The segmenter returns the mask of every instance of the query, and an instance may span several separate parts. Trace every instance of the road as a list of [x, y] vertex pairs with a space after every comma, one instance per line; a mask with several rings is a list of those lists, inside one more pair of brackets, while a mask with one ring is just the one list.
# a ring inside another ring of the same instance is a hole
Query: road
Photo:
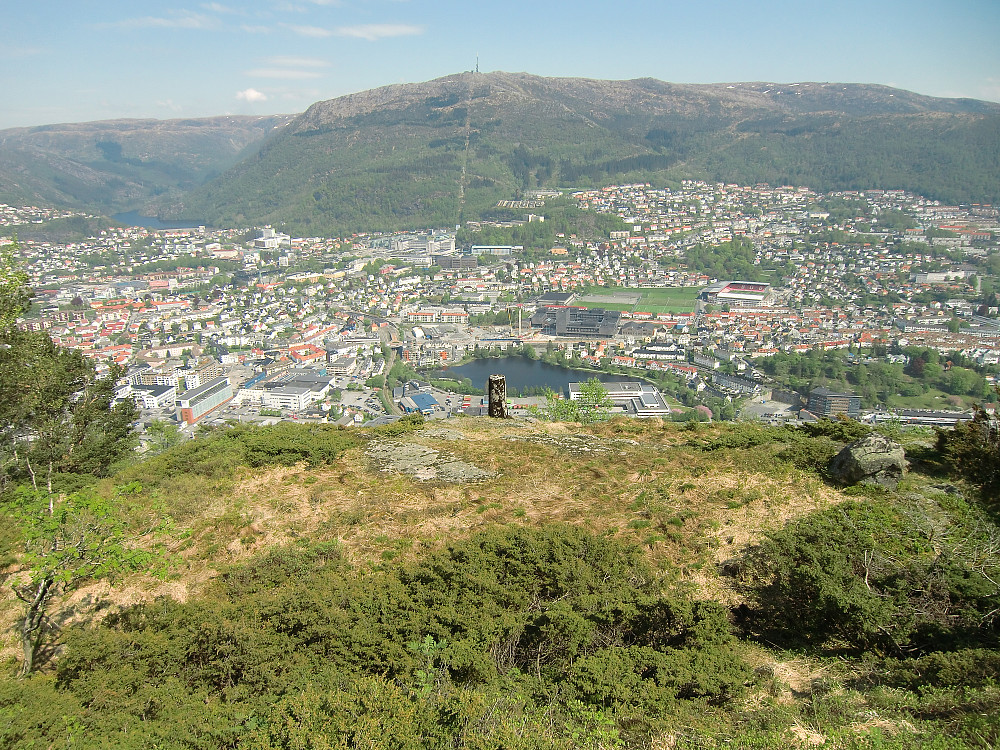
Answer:
[[395, 337], [395, 329], [381, 329], [380, 333], [383, 343], [387, 343], [389, 351], [386, 360], [384, 372], [384, 383], [382, 388], [383, 402], [388, 408], [388, 414], [392, 415], [401, 416], [402, 412], [394, 402], [392, 397], [392, 393], [389, 389], [389, 376], [395, 361], [396, 355], [396, 351], [391, 345], [392, 341]]

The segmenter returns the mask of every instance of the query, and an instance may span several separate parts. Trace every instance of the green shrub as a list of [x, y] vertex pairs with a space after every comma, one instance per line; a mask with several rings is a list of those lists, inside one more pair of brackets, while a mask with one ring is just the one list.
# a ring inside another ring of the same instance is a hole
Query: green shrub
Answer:
[[850, 443], [866, 436], [872, 432], [872, 428], [855, 420], [843, 417], [833, 420], [825, 419], [803, 424], [798, 428], [811, 437], [825, 437], [843, 443]]
[[837, 454], [839, 449], [838, 445], [828, 438], [800, 438], [781, 450], [776, 456], [781, 459], [801, 469], [824, 474], [830, 462]]
[[706, 451], [714, 451], [724, 449], [740, 449], [744, 450], [785, 440], [786, 432], [783, 428], [772, 428], [750, 422], [738, 422], [728, 426], [727, 430], [720, 436], [705, 443], [701, 448]]
[[339, 567], [342, 557], [342, 550], [338, 542], [330, 542], [299, 549], [282, 547], [273, 549], [247, 563], [236, 566], [225, 572], [221, 578], [227, 597], [235, 601], [244, 596], [273, 589], [291, 582], [308, 581], [318, 569], [330, 566]]
[[415, 412], [407, 415], [391, 423], [366, 429], [365, 434], [370, 436], [397, 437], [414, 431], [422, 428], [425, 423], [425, 419], [423, 415]]
[[752, 627], [775, 643], [825, 645], [840, 643], [854, 649], [870, 649], [885, 653], [936, 649], [993, 638], [984, 618], [995, 605], [996, 588], [989, 579], [947, 549], [935, 549], [907, 516], [881, 498], [846, 504], [799, 519], [774, 532], [735, 567], [747, 595], [753, 603]]
[[992, 683], [1000, 683], [1000, 653], [993, 649], [965, 649], [951, 652], [936, 652], [918, 658], [886, 660], [879, 665], [883, 673], [878, 682], [914, 691], [929, 687], [950, 687], [955, 686], [980, 687]]
[[[54, 684], [64, 716], [81, 716], [84, 705], [95, 737], [110, 736], [113, 724], [128, 724], [137, 747], [174, 728], [173, 744], [212, 747], [292, 747], [311, 742], [363, 742], [366, 746], [573, 747], [583, 741], [618, 742], [617, 710], [630, 707], [656, 715], [687, 700], [721, 704], [738, 695], [752, 676], [743, 662], [724, 607], [664, 596], [638, 548], [567, 525], [555, 524], [536, 529], [519, 526], [493, 528], [404, 566], [354, 570], [343, 562], [336, 544], [277, 549], [225, 572], [208, 598], [187, 603], [163, 600], [128, 608], [108, 617], [102, 626], [68, 629]], [[629, 726], [631, 734], [652, 731], [653, 719]], [[211, 723], [210, 740], [196, 732]], [[54, 717], [49, 736], [63, 726]]]

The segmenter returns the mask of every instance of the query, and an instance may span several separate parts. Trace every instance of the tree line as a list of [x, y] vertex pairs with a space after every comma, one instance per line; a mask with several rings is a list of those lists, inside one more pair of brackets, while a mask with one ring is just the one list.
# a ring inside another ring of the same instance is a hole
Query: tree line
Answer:
[[781, 386], [798, 392], [805, 397], [813, 387], [822, 386], [838, 390], [855, 392], [860, 396], [863, 409], [890, 406], [897, 395], [905, 399], [919, 396], [933, 390], [979, 402], [996, 401], [996, 395], [973, 362], [956, 352], [946, 356], [932, 349], [917, 347], [906, 347], [898, 351], [908, 362], [872, 361], [842, 350], [821, 351], [813, 350], [804, 354], [780, 352], [760, 360], [758, 366]]

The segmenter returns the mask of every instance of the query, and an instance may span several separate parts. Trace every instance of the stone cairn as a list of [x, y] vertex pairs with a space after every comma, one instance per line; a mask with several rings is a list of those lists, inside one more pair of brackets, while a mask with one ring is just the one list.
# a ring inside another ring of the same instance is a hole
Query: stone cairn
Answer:
[[509, 415], [506, 400], [506, 392], [505, 375], [494, 374], [489, 376], [488, 385], [488, 416], [492, 418], [507, 418]]

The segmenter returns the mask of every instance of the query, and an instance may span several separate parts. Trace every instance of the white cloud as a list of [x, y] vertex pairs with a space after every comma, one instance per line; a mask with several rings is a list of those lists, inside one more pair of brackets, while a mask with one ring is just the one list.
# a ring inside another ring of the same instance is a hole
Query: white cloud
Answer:
[[315, 71], [307, 71], [291, 69], [277, 68], [263, 68], [246, 71], [246, 75], [253, 77], [278, 79], [295, 80], [308, 79], [320, 77], [321, 74]]
[[211, 12], [227, 14], [238, 14], [242, 15], [241, 11], [229, 7], [216, 2], [211, 2], [207, 3], [203, 3], [201, 7]]
[[262, 25], [251, 25], [245, 24], [240, 26], [240, 29], [247, 33], [260, 34], [265, 34], [271, 32], [271, 27], [266, 26]]
[[406, 24], [365, 24], [352, 26], [344, 26], [334, 29], [333, 33], [338, 36], [357, 38], [374, 41], [384, 38], [418, 35], [424, 33], [424, 27]]
[[282, 56], [278, 56], [267, 59], [270, 64], [282, 66], [312, 68], [329, 67], [330, 63], [325, 60], [317, 58], [306, 58]]
[[328, 29], [312, 26], [286, 25], [289, 29], [298, 34], [304, 36], [318, 38], [323, 38], [332, 36], [333, 32]]
[[243, 91], [237, 92], [236, 98], [252, 103], [267, 101], [267, 96], [258, 90], [251, 88], [249, 88]]
[[131, 19], [126, 19], [110, 25], [125, 28], [162, 28], [195, 29], [200, 30], [218, 28], [218, 20], [204, 14], [187, 11], [176, 11], [165, 17], [156, 17], [150, 16]]
[[341, 26], [330, 29], [321, 27], [288, 25], [289, 29], [300, 35], [317, 38], [324, 38], [334, 36], [363, 39], [369, 41], [375, 41], [386, 38], [417, 35], [424, 34], [424, 26], [405, 24], [361, 24], [363, 25]]

